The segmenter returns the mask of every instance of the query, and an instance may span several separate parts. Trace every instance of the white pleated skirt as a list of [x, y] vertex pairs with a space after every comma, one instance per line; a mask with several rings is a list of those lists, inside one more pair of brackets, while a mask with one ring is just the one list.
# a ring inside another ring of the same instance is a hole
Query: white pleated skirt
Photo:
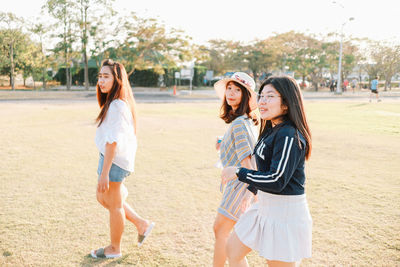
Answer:
[[234, 228], [235, 232], [242, 243], [253, 250], [258, 251], [259, 255], [269, 260], [273, 260], [287, 262], [295, 262], [305, 258], [311, 257], [312, 251], [312, 220], [305, 195], [276, 195], [258, 191], [258, 202], [252, 205], [240, 218]]

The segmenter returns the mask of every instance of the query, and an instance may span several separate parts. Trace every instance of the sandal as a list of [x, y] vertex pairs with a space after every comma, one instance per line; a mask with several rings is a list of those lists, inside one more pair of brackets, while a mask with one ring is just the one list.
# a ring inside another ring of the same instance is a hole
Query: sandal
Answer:
[[104, 248], [100, 248], [96, 250], [92, 250], [90, 254], [92, 258], [105, 258], [110, 259], [122, 257], [122, 255], [121, 253], [117, 254], [113, 254], [105, 255], [104, 252]]
[[143, 244], [146, 239], [150, 234], [152, 230], [155, 225], [155, 224], [153, 221], [148, 227], [144, 233], [143, 235], [138, 234], [138, 247], [139, 247]]

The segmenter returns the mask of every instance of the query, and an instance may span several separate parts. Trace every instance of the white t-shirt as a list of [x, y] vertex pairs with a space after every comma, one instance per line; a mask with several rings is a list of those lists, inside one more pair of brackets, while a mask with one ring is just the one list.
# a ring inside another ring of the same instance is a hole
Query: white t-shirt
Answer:
[[134, 171], [134, 165], [137, 146], [137, 139], [134, 130], [133, 119], [130, 107], [127, 103], [119, 99], [116, 99], [111, 102], [105, 118], [101, 125], [97, 128], [96, 133], [95, 142], [98, 149], [104, 156], [106, 143], [112, 144], [113, 142], [117, 143], [116, 153], [114, 158], [113, 163], [123, 169], [132, 172]]

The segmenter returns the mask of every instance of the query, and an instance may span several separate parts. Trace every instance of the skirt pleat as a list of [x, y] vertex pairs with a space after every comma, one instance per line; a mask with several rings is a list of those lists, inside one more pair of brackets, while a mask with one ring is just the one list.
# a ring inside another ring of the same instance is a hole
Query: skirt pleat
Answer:
[[311, 257], [312, 243], [312, 220], [309, 211], [305, 195], [297, 196], [287, 196], [270, 194], [263, 192], [258, 192], [259, 201], [251, 206], [246, 213], [241, 216], [235, 227], [235, 232], [242, 243], [253, 250], [257, 251], [263, 257], [269, 260], [274, 260], [286, 262], [295, 262], [305, 258]]

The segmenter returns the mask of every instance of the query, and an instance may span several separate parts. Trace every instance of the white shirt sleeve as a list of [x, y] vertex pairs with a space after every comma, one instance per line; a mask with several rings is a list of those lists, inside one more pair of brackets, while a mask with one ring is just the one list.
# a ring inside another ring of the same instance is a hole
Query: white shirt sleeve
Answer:
[[107, 130], [105, 133], [105, 143], [109, 143], [110, 144], [115, 143], [113, 142], [119, 143], [122, 141], [124, 133], [124, 128], [126, 127], [126, 123], [124, 117], [124, 110], [120, 103], [119, 103], [115, 101], [113, 102], [112, 102], [109, 108], [107, 116]]
[[111, 144], [115, 142], [117, 145], [116, 152], [113, 163], [126, 170], [133, 172], [134, 168], [135, 156], [137, 148], [137, 142], [134, 130], [132, 114], [128, 104], [121, 100], [113, 100], [110, 105], [105, 118], [101, 125], [97, 128], [95, 140], [96, 145], [100, 153], [105, 154], [105, 147], [107, 143]]

